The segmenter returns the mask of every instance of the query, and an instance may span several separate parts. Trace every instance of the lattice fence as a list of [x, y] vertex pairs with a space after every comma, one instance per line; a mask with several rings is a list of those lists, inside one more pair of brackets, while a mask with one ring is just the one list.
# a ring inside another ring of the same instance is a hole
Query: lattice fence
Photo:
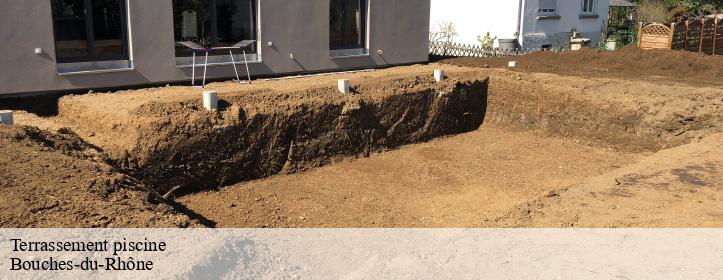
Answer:
[[429, 47], [430, 49], [430, 54], [439, 56], [462, 57], [503, 57], [523, 55], [538, 51], [540, 50], [502, 50], [498, 49], [492, 50], [487, 50], [478, 45], [451, 43], [445, 43], [431, 42]]
[[[669, 26], [658, 24], [640, 24], [640, 34], [639, 47], [646, 49], [657, 48], [661, 48], [677, 50], [683, 50], [713, 55], [723, 55], [723, 18], [707, 18], [700, 20], [692, 20], [674, 23]], [[664, 35], [667, 31], [669, 35]]]

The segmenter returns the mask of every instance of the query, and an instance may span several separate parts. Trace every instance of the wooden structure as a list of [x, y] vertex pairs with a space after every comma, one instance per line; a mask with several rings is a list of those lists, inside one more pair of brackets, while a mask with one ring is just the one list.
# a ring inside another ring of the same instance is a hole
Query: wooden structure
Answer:
[[672, 41], [673, 35], [671, 27], [656, 23], [644, 25], [643, 23], [640, 23], [639, 31], [639, 47], [643, 49], [672, 49]]
[[669, 26], [654, 23], [652, 24], [639, 24], [639, 39], [638, 47], [645, 49], [664, 49], [683, 50], [713, 55], [723, 55], [723, 18], [706, 18], [699, 20], [691, 20], [673, 23]]

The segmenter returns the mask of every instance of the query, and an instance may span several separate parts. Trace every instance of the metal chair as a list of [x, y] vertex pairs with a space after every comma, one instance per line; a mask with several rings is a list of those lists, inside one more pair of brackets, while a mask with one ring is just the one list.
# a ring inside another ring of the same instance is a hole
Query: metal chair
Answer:
[[205, 57], [204, 70], [202, 87], [205, 87], [208, 59], [208, 55], [211, 49], [202, 46], [195, 43], [191, 41], [186, 41], [182, 42], [178, 42], [178, 44], [190, 49], [193, 53], [192, 58], [193, 62], [192, 63], [192, 76], [191, 85], [194, 86], [195, 84], [195, 78], [196, 56], [196, 52], [205, 52]]
[[256, 42], [255, 40], [243, 40], [231, 46], [227, 47], [220, 47], [212, 48], [212, 50], [229, 50], [229, 52], [237, 80], [240, 82], [240, 80], [238, 72], [232, 51], [235, 49], [241, 49], [243, 53], [244, 57], [244, 64], [245, 64], [248, 81], [249, 85], [251, 82], [250, 73], [247, 59], [245, 49], [248, 46]]

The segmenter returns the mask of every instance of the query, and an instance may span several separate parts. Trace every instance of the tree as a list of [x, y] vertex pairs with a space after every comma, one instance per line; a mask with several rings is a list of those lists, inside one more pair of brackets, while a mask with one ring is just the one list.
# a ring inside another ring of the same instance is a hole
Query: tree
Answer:
[[[650, 12], [649, 7], [658, 5], [667, 9], [669, 19], [676, 17], [680, 17], [695, 18], [714, 13], [723, 9], [723, 1], [719, 0], [631, 0], [639, 5], [638, 9], [639, 13], [641, 9], [649, 9], [645, 12]], [[641, 18], [640, 20], [647, 21]]]

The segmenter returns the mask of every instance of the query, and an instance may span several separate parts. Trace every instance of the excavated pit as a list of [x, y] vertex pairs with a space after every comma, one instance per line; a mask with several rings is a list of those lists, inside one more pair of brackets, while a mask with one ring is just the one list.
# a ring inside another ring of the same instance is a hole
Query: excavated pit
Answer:
[[[538, 197], [537, 191], [555, 189], [572, 180], [606, 172], [654, 152], [694, 142], [723, 130], [723, 88], [651, 83], [646, 81], [587, 78], [439, 65], [428, 65], [293, 79], [256, 81], [252, 85], [229, 82], [208, 85], [207, 90], [219, 91], [219, 112], [203, 110], [200, 90], [189, 87], [162, 87], [105, 94], [99, 93], [63, 97], [58, 101], [58, 116], [44, 117], [17, 111], [17, 123], [49, 130], [47, 140], [72, 135], [74, 147], [59, 146], [53, 141], [26, 141], [11, 129], [0, 137], [6, 162], [0, 186], [12, 186], [9, 198], [23, 196], [24, 201], [33, 201], [26, 210], [9, 207], [0, 210], [0, 225], [29, 226], [47, 225], [50, 215], [67, 216], [66, 212], [77, 207], [78, 217], [64, 220], [63, 225], [133, 226], [164, 225], [193, 226], [179, 211], [207, 226], [214, 226], [216, 217], [206, 220], [207, 211], [218, 211], [222, 202], [228, 218], [238, 226], [264, 226], [278, 217], [287, 217], [276, 226], [304, 225], [317, 210], [336, 205], [341, 208], [325, 212], [332, 216], [315, 224], [321, 226], [399, 225], [418, 226], [479, 226], [475, 220], [495, 207]], [[243, 181], [281, 174], [289, 174], [406, 145], [471, 131], [464, 135], [443, 139], [362, 160], [335, 165], [304, 174], [247, 182]], [[229, 198], [225, 202], [211, 196], [204, 202], [207, 192], [168, 200], [161, 196], [173, 188], [176, 196], [243, 182], [215, 193]], [[126, 211], [127, 199], [148, 222], [112, 213]], [[350, 79], [353, 95], [341, 95], [336, 88], [337, 79]], [[160, 201], [172, 203], [176, 210], [165, 208], [156, 215], [151, 204]], [[443, 68], [449, 79], [435, 84], [432, 72]], [[423, 209], [438, 222], [420, 223], [419, 214]], [[247, 217], [240, 218], [234, 205], [243, 205]], [[373, 172], [378, 169], [403, 169], [409, 172]], [[89, 201], [94, 203], [57, 203], [53, 200]], [[31, 213], [41, 220], [25, 221], [22, 217]], [[368, 220], [360, 220], [358, 211], [368, 211]], [[470, 219], [451, 223], [449, 217], [466, 217]], [[90, 217], [87, 222], [73, 223], [82, 216]], [[348, 224], [338, 222], [345, 212]], [[297, 224], [292, 219], [302, 216], [307, 217]], [[469, 211], [470, 205], [478, 206], [478, 212]], [[109, 190], [98, 196], [95, 190]]]
[[[60, 119], [69, 124], [90, 142], [102, 148], [121, 170], [141, 180], [161, 193], [179, 186], [182, 193], [190, 193], [273, 175], [295, 173], [343, 159], [359, 157], [408, 144], [424, 142], [434, 138], [476, 130], [484, 121], [487, 125], [507, 129], [536, 131], [549, 136], [573, 138], [587, 144], [628, 152], [654, 151], [683, 144], [719, 130], [721, 101], [716, 89], [680, 87], [680, 94], [669, 86], [601, 79], [585, 79], [547, 74], [516, 73], [503, 70], [475, 69], [436, 65], [403, 67], [369, 73], [350, 74], [353, 95], [341, 95], [335, 87], [337, 76], [306, 78], [287, 82], [269, 81], [243, 86], [231, 83], [214, 84], [208, 88], [219, 91], [219, 112], [209, 112], [203, 109], [199, 91], [183, 87], [171, 87], [107, 94], [96, 94], [62, 98], [59, 105]], [[431, 74], [434, 68], [443, 68], [450, 78], [436, 84]], [[629, 88], [638, 88], [637, 96], [630, 97]]]

